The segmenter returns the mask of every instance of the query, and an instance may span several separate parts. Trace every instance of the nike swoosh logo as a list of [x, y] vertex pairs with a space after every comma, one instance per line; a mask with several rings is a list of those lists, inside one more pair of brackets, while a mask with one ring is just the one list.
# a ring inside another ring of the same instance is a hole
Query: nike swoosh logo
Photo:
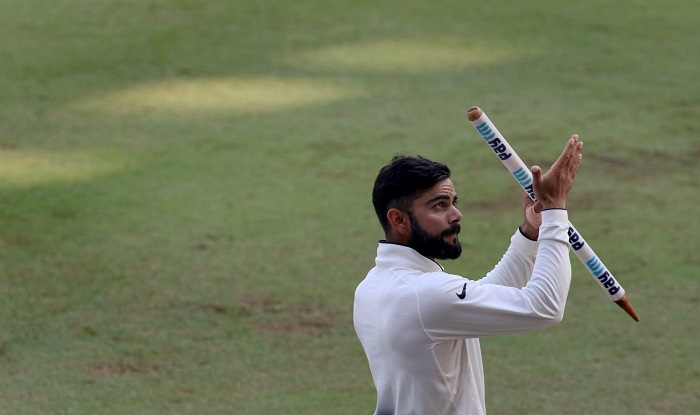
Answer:
[[467, 283], [464, 284], [464, 285], [461, 293], [456, 293], [457, 297], [461, 299], [464, 299], [466, 296], [466, 289]]

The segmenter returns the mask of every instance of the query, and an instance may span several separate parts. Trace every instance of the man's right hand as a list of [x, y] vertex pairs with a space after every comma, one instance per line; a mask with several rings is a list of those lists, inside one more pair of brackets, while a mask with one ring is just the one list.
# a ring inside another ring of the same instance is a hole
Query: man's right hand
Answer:
[[573, 185], [574, 180], [582, 159], [581, 153], [583, 142], [578, 140], [578, 135], [574, 134], [568, 141], [562, 153], [547, 172], [543, 176], [542, 169], [538, 166], [533, 166], [531, 170], [533, 177], [533, 189], [537, 200], [541, 202], [544, 209], [561, 208], [565, 208], [567, 197]]

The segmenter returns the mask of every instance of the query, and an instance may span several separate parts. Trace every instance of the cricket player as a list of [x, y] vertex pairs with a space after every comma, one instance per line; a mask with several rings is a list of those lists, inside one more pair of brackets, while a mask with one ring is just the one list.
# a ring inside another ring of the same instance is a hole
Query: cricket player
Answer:
[[459, 237], [462, 214], [457, 208], [458, 196], [447, 166], [421, 157], [397, 156], [378, 173], [373, 190], [373, 204], [387, 239], [379, 242], [375, 265], [356, 289], [353, 316], [355, 330], [366, 353], [377, 393], [376, 415], [438, 415], [455, 414], [486, 415], [484, 379], [479, 338], [528, 332], [553, 326], [562, 320], [571, 277], [566, 201], [581, 161], [582, 144], [574, 134], [546, 175], [537, 165], [532, 168], [534, 191], [538, 201], [537, 206], [523, 193], [523, 209], [541, 211], [539, 220], [525, 218], [511, 239], [510, 246], [493, 270], [481, 279], [473, 280], [447, 273], [436, 260], [457, 259], [461, 253]]

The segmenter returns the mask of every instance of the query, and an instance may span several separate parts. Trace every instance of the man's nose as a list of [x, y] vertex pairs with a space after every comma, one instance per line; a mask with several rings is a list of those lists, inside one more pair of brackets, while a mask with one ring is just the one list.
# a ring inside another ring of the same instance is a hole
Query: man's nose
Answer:
[[461, 221], [463, 217], [463, 216], [459, 210], [455, 207], [453, 207], [453, 210], [452, 215], [450, 218], [450, 223], [457, 223]]

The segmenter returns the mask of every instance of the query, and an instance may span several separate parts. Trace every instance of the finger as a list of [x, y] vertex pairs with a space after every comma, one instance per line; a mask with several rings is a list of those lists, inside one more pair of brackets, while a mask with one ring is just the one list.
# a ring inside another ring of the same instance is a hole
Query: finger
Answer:
[[569, 162], [572, 157], [572, 151], [574, 151], [577, 137], [578, 136], [574, 135], [568, 140], [563, 149], [562, 152], [552, 165], [550, 169], [567, 168], [569, 164]]
[[542, 169], [538, 166], [531, 167], [532, 180], [532, 184], [534, 193], [538, 199], [542, 200], [541, 188], [542, 190]]
[[568, 143], [568, 145], [566, 149], [567, 151], [567, 160], [568, 162], [572, 162], [577, 151], [578, 142], [578, 136], [577, 134], [573, 134], [570, 139]]
[[541, 202], [537, 201], [539, 202], [536, 202], [533, 208], [533, 209], [535, 213], [539, 213], [543, 210], [543, 206]]
[[577, 165], [577, 169], [580, 164], [582, 160], [582, 154], [583, 142], [578, 141], [577, 149], [575, 161]]
[[581, 141], [578, 141], [577, 146], [577, 154], [580, 161], [581, 158], [583, 145], [585, 144]]
[[575, 144], [573, 154], [570, 163], [570, 169], [577, 170], [581, 162], [582, 158], [582, 154], [583, 142], [579, 141], [578, 142], [578, 137], [579, 136], [575, 135], [576, 139], [576, 143]]
[[542, 176], [542, 171], [540, 167], [538, 166], [534, 166], [531, 168], [531, 172], [533, 177], [533, 187], [537, 189], [541, 188]]
[[577, 134], [573, 134], [567, 144], [565, 150], [566, 154], [564, 167], [570, 170], [580, 161], [580, 151], [582, 144], [579, 140]]

